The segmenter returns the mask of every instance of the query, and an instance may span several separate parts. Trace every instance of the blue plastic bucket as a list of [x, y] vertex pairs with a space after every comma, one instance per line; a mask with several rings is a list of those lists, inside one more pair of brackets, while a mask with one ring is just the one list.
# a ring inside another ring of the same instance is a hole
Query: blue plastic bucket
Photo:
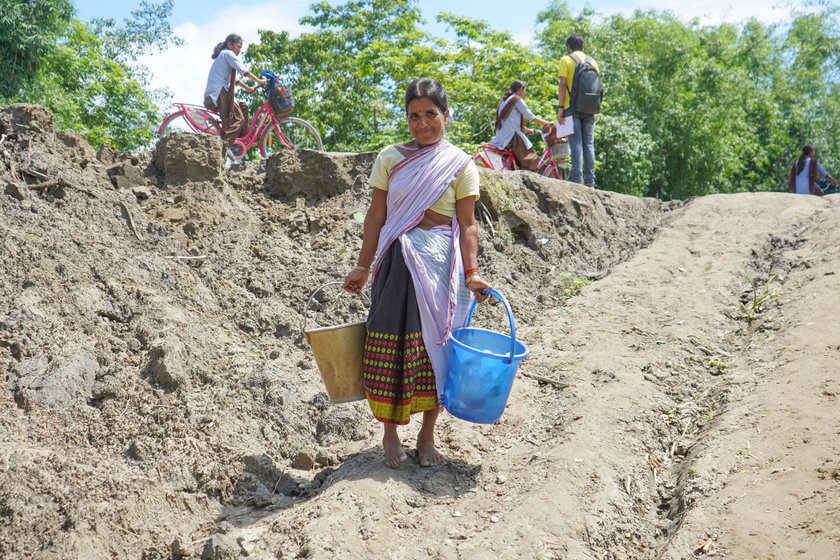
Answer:
[[516, 339], [514, 319], [509, 303], [501, 293], [492, 289], [486, 291], [504, 304], [510, 324], [510, 336], [484, 329], [469, 327], [477, 302], [473, 302], [468, 315], [467, 326], [453, 331], [450, 339], [451, 355], [443, 401], [447, 410], [456, 417], [475, 423], [494, 423], [501, 417], [509, 396], [519, 362], [530, 354], [527, 346]]

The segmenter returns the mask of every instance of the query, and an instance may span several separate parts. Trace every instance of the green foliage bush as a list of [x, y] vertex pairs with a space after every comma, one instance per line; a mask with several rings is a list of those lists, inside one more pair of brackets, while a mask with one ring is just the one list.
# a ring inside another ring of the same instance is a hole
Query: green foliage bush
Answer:
[[[173, 7], [173, 0], [166, 0], [157, 6], [144, 1], [120, 27], [112, 20], [81, 21], [73, 17], [73, 7], [67, 0], [0, 0], [0, 62], [11, 71], [0, 78], [0, 105], [21, 101], [45, 105], [55, 113], [57, 127], [83, 133], [95, 147], [105, 142], [127, 150], [147, 147], [160, 120], [159, 102], [166, 92], [150, 90], [148, 70], [134, 62], [139, 55], [166, 48], [169, 44], [177, 42], [167, 21]], [[5, 57], [18, 57], [10, 63]]]
[[[566, 0], [551, 0], [535, 18], [535, 45], [524, 45], [479, 19], [444, 12], [434, 16], [449, 30], [445, 38], [427, 32], [418, 0], [350, 0], [343, 3], [316, 2], [301, 22], [308, 30], [293, 39], [287, 32], [261, 31], [259, 43], [249, 45], [245, 55], [250, 67], [276, 69], [288, 75], [294, 89], [297, 115], [317, 124], [328, 150], [367, 151], [407, 139], [402, 96], [407, 83], [419, 76], [438, 77], [449, 91], [454, 112], [447, 139], [469, 151], [492, 138], [496, 104], [512, 80], [523, 79], [528, 85], [528, 104], [537, 115], [550, 120], [556, 115], [558, 63], [569, 33], [580, 32], [587, 38], [586, 52], [600, 61], [606, 93], [596, 133], [598, 184], [602, 188], [635, 195], [677, 199], [718, 192], [784, 190], [789, 167], [804, 142], [814, 144], [825, 168], [836, 175], [840, 172], [840, 6], [830, 0], [810, 0], [792, 9], [785, 25], [769, 25], [753, 19], [737, 24], [704, 25], [697, 20], [683, 22], [669, 12], [637, 11], [629, 15], [602, 15], [587, 7], [574, 14]], [[127, 149], [147, 146], [160, 117], [157, 107], [166, 94], [149, 90], [147, 71], [133, 62], [139, 54], [163, 48], [175, 40], [168, 22], [173, 0], [156, 5], [145, 2], [121, 27], [109, 20], [81, 22], [72, 17], [72, 5], [66, 0], [0, 0], [0, 61], [9, 71], [0, 76], [0, 102], [27, 101], [43, 103], [55, 111], [60, 126], [80, 131], [97, 143], [108, 141]]]

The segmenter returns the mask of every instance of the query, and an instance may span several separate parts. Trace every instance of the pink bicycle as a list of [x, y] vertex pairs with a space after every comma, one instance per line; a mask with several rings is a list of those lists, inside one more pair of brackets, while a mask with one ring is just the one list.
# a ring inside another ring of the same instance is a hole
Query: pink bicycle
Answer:
[[[512, 151], [488, 143], [478, 146], [477, 153], [472, 157], [476, 164], [494, 170], [517, 170], [519, 167]], [[564, 180], [568, 178], [570, 168], [568, 156], [562, 155], [556, 155], [552, 158], [552, 151], [546, 147], [539, 160], [538, 165], [538, 172], [544, 176], [551, 178]]]
[[[258, 87], [266, 96], [266, 101], [254, 114], [246, 134], [236, 140], [227, 155], [235, 161], [241, 161], [252, 146], [258, 145], [262, 157], [266, 158], [273, 153], [286, 149], [324, 150], [322, 140], [316, 128], [305, 120], [289, 116], [292, 107], [289, 96], [286, 105], [280, 101], [271, 87]], [[219, 135], [221, 131], [221, 120], [219, 114], [202, 106], [180, 103], [175, 103], [176, 110], [164, 119], [158, 129], [157, 136], [162, 137], [172, 132], [179, 131]]]

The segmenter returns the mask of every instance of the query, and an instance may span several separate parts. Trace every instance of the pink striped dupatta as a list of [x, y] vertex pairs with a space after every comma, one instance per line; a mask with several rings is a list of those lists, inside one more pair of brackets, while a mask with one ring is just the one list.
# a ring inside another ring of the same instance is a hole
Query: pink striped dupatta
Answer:
[[376, 260], [372, 268], [374, 280], [382, 259], [394, 241], [399, 238], [405, 262], [413, 281], [421, 319], [423, 340], [434, 371], [439, 402], [442, 400], [449, 360], [449, 352], [446, 344], [453, 328], [464, 326], [472, 295], [462, 281], [464, 269], [459, 240], [460, 230], [457, 217], [453, 217], [451, 227], [439, 226], [427, 231], [415, 227], [422, 221], [425, 211], [433, 205], [469, 163], [471, 157], [445, 140], [422, 149], [401, 161], [390, 170], [387, 200], [387, 217], [380, 233]]

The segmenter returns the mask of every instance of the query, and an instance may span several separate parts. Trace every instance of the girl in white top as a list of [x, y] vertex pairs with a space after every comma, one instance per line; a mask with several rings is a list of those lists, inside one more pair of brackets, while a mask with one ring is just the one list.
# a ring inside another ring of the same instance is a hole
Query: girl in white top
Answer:
[[500, 148], [509, 148], [514, 154], [521, 168], [536, 171], [538, 160], [532, 144], [525, 134], [534, 134], [535, 130], [525, 127], [525, 121], [532, 121], [544, 126], [550, 125], [550, 123], [534, 115], [525, 102], [526, 86], [521, 80], [515, 80], [503, 97], [497, 108], [496, 121], [496, 136], [490, 143]]
[[814, 194], [822, 197], [822, 192], [816, 183], [819, 175], [828, 178], [831, 182], [833, 186], [837, 187], [837, 180], [830, 176], [818, 162], [813, 147], [809, 145], [804, 145], [800, 155], [793, 165], [789, 173], [788, 190], [797, 194]]
[[238, 34], [229, 34], [224, 41], [216, 45], [212, 56], [214, 60], [209, 73], [204, 95], [204, 103], [205, 107], [219, 112], [222, 123], [221, 137], [230, 147], [236, 139], [247, 131], [248, 117], [248, 108], [246, 103], [235, 101], [235, 85], [240, 85], [247, 91], [254, 93], [255, 89], [244, 84], [241, 80], [237, 79], [237, 73], [248, 77], [261, 85], [265, 85], [267, 81], [256, 76], [247, 69], [239, 58], [243, 45], [243, 39]]

